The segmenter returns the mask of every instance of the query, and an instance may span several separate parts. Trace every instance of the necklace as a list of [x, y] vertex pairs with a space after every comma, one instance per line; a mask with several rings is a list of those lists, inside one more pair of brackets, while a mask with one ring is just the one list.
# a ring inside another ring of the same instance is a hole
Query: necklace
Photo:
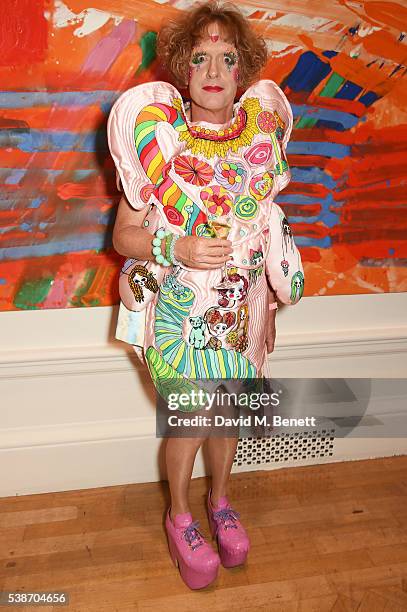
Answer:
[[211, 158], [215, 156], [224, 156], [230, 151], [237, 152], [239, 148], [250, 144], [255, 134], [259, 133], [259, 129], [256, 122], [256, 118], [261, 109], [258, 98], [246, 98], [243, 102], [238, 111], [234, 120], [228, 128], [213, 129], [203, 126], [189, 126], [183, 105], [182, 99], [176, 98], [172, 101], [173, 107], [178, 111], [182, 118], [182, 122], [176, 129], [178, 132], [179, 140], [185, 141], [189, 150], [194, 153], [200, 153], [207, 158]]

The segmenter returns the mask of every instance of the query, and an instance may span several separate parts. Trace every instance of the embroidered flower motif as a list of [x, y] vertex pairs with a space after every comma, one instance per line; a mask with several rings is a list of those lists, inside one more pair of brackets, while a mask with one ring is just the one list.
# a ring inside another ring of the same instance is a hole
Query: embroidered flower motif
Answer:
[[204, 186], [210, 183], [213, 177], [213, 170], [210, 165], [196, 157], [190, 156], [177, 156], [174, 160], [174, 171], [187, 182], [197, 186]]
[[261, 200], [266, 198], [270, 193], [272, 189], [273, 183], [273, 175], [268, 172], [264, 172], [264, 173], [256, 175], [251, 179], [249, 189], [251, 195], [257, 200]]
[[200, 192], [200, 197], [210, 214], [217, 216], [228, 214], [232, 208], [233, 204], [232, 200], [228, 191], [221, 186], [216, 185], [212, 187], [208, 187]]
[[171, 206], [164, 206], [163, 210], [169, 222], [174, 225], [179, 226], [184, 222], [184, 218], [183, 216], [175, 207]]
[[276, 120], [273, 114], [269, 111], [263, 111], [258, 114], [257, 119], [257, 125], [261, 132], [266, 133], [271, 133], [275, 130], [277, 125]]
[[143, 202], [147, 203], [151, 195], [155, 189], [156, 187], [155, 185], [151, 183], [146, 183], [148, 184], [143, 185], [141, 189], [140, 190], [140, 196]]
[[244, 158], [252, 165], [256, 165], [265, 164], [269, 161], [272, 155], [272, 144], [262, 142], [257, 144], [252, 147], [244, 154]]
[[253, 220], [257, 216], [258, 210], [258, 206], [256, 200], [249, 196], [239, 196], [235, 198], [234, 206], [235, 214], [237, 218], [247, 221]]
[[245, 180], [247, 173], [243, 166], [239, 163], [230, 161], [219, 161], [215, 167], [215, 177], [218, 183], [233, 192], [238, 193], [243, 191]]

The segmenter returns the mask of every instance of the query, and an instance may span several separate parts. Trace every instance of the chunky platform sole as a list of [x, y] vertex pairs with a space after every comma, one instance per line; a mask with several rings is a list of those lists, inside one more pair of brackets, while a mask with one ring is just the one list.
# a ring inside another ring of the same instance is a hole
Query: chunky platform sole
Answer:
[[211, 584], [217, 577], [219, 566], [219, 562], [214, 568], [214, 569], [208, 572], [204, 572], [195, 570], [186, 565], [182, 558], [179, 554], [176, 545], [167, 531], [167, 538], [170, 555], [175, 566], [179, 568], [180, 574], [183, 580], [188, 587], [192, 589], [199, 589], [204, 588]]
[[208, 517], [211, 535], [212, 539], [216, 539], [217, 546], [220, 559], [223, 567], [228, 568], [232, 568], [244, 564], [246, 560], [248, 555], [249, 549], [245, 549], [240, 551], [234, 552], [230, 552], [226, 550], [220, 543], [216, 531], [217, 526], [214, 520], [211, 515], [211, 512], [208, 508]]

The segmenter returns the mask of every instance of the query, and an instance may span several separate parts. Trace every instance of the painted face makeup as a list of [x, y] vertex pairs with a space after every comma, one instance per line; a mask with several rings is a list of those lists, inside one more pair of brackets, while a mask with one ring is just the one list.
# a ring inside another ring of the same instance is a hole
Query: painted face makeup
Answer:
[[209, 117], [205, 120], [217, 123], [227, 122], [232, 116], [234, 99], [236, 94], [238, 77], [238, 53], [233, 43], [226, 40], [222, 37], [222, 33], [217, 23], [213, 23], [208, 28], [207, 35], [192, 50], [189, 73], [189, 89], [195, 114], [199, 115], [196, 120], [204, 119], [205, 114]]

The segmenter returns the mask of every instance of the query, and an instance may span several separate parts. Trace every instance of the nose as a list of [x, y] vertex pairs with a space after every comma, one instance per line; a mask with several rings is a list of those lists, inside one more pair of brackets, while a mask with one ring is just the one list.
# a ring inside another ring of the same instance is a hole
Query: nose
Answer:
[[218, 71], [216, 62], [216, 58], [212, 57], [209, 62], [208, 69], [208, 77], [214, 79], [212, 78], [217, 78], [218, 74]]

